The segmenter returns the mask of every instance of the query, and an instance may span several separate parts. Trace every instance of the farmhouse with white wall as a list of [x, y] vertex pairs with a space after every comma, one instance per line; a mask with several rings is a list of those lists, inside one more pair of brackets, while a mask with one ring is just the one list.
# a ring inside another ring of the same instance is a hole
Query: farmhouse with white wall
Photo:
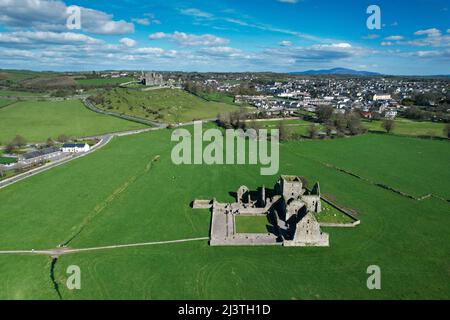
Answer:
[[64, 144], [62, 147], [62, 151], [66, 153], [74, 153], [87, 152], [90, 150], [90, 146], [86, 143], [84, 143], [79, 144]]

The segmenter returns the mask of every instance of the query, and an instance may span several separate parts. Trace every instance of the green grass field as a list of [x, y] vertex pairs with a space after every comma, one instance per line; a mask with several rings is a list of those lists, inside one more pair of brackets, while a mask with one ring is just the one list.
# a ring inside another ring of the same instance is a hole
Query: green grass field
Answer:
[[132, 81], [135, 81], [136, 79], [132, 77], [121, 77], [119, 78], [105, 78], [85, 79], [76, 79], [77, 84], [82, 85], [102, 86], [107, 85], [116, 85]]
[[8, 100], [10, 99], [1, 99], [0, 97], [0, 108], [1, 108], [13, 103], [15, 101]]
[[[296, 119], [286, 119], [284, 120], [269, 120], [257, 121], [256, 123], [263, 128], [270, 129], [275, 129], [279, 127], [280, 123], [284, 124], [288, 134], [297, 134], [303, 136], [308, 137], [309, 135], [308, 131], [313, 123], [308, 121]], [[324, 130], [325, 126], [316, 123], [318, 130]]]
[[0, 154], [0, 164], [9, 164], [17, 162], [17, 159], [16, 158], [6, 157], [2, 157]]
[[[449, 197], [448, 161], [450, 150], [448, 142], [371, 134], [353, 138], [323, 141], [288, 142], [281, 145], [280, 174], [304, 175], [310, 183], [320, 181], [322, 192], [333, 197], [338, 204], [357, 211], [362, 224], [355, 228], [323, 228], [330, 236], [330, 248], [238, 247], [209, 247], [206, 241], [95, 251], [62, 256], [56, 264], [55, 273], [63, 299], [425, 299], [450, 299], [449, 262], [450, 242], [449, 203], [433, 197], [418, 202], [340, 171], [316, 160], [339, 164], [346, 159], [349, 168], [385, 183], [395, 183], [406, 190], [437, 192]], [[202, 237], [209, 236], [210, 216], [208, 210], [193, 210], [189, 205], [195, 198], [232, 201], [231, 193], [244, 184], [253, 190], [262, 185], [273, 186], [278, 176], [260, 176], [259, 166], [231, 166], [174, 165], [171, 161], [170, 130], [117, 138], [97, 152], [0, 190], [0, 250], [53, 248], [66, 241], [73, 248]], [[0, 298], [59, 299], [50, 280], [50, 258], [32, 256], [0, 255]], [[70, 291], [64, 286], [68, 276], [66, 270], [69, 265], [78, 265], [82, 272], [82, 289]], [[367, 268], [370, 264], [380, 266], [382, 274], [382, 290], [371, 290], [366, 288]], [[435, 185], [426, 182], [435, 180]]]
[[41, 97], [47, 95], [49, 94], [44, 93], [34, 92], [22, 91], [4, 90], [0, 90], [0, 97]]
[[81, 102], [76, 100], [70, 100], [61, 102], [39, 101], [33, 101], [19, 102], [0, 109], [0, 140], [4, 143], [19, 135], [24, 136], [28, 142], [41, 142], [46, 141], [48, 137], [56, 138], [61, 134], [77, 137], [94, 135], [112, 132], [129, 130], [143, 128], [143, 125], [128, 121], [95, 113], [85, 108]]
[[216, 118], [218, 113], [228, 111], [237, 111], [238, 107], [223, 103], [209, 102], [188, 93], [182, 90], [176, 89], [157, 89], [145, 91], [132, 89], [116, 88], [106, 93], [104, 108], [113, 111], [127, 114], [156, 121], [172, 123], [187, 122], [194, 120]]
[[319, 222], [330, 223], [345, 224], [355, 222], [355, 220], [350, 217], [327, 203], [323, 201], [322, 202], [322, 212], [316, 214], [316, 217]]
[[[392, 133], [400, 135], [419, 136], [428, 136], [445, 137], [443, 132], [444, 126], [444, 123], [425, 122], [427, 121], [422, 122], [414, 121], [400, 118], [395, 120], [395, 125], [394, 129]], [[372, 131], [379, 132], [386, 132], [382, 127], [382, 121], [364, 121], [363, 124], [366, 128]]]
[[47, 73], [39, 72], [28, 71], [16, 70], [0, 70], [0, 83], [8, 81], [13, 83], [17, 83], [24, 80], [44, 75], [48, 74]]
[[212, 101], [230, 104], [234, 104], [234, 97], [231, 95], [227, 95], [219, 92], [216, 92], [212, 93], [206, 93], [202, 95], [203, 98], [207, 100]]
[[325, 163], [342, 169], [370, 180], [375, 183], [385, 184], [395, 189], [416, 197], [424, 196], [431, 193], [450, 200], [450, 172], [447, 167], [450, 156], [450, 145], [448, 141], [431, 141], [422, 139], [374, 134], [365, 135], [349, 138], [330, 140], [319, 144], [315, 141], [293, 142], [295, 146], [301, 147], [301, 152], [292, 151], [301, 157], [305, 157], [318, 163]]
[[267, 217], [262, 217], [258, 216], [254, 217], [250, 216], [236, 216], [235, 220], [236, 226], [236, 232], [239, 233], [267, 233], [268, 231], [267, 227], [269, 224]]

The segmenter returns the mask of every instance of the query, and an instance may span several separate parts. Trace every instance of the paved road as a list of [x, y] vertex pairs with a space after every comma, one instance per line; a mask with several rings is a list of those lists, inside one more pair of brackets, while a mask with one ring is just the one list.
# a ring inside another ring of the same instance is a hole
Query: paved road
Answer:
[[149, 242], [128, 244], [116, 245], [105, 246], [86, 248], [73, 249], [69, 248], [60, 248], [45, 250], [6, 250], [0, 251], [0, 254], [8, 255], [9, 254], [26, 254], [43, 255], [58, 256], [66, 254], [71, 254], [85, 252], [89, 252], [103, 250], [107, 250], [125, 248], [137, 247], [158, 245], [180, 243], [196, 241], [202, 241], [209, 240], [209, 237], [201, 237], [199, 238], [193, 238], [174, 240], [165, 241]]

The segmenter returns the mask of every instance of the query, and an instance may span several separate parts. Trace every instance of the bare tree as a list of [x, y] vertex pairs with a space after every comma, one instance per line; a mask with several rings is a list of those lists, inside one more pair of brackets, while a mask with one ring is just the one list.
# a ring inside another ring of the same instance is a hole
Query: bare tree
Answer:
[[55, 146], [53, 145], [55, 144], [52, 138], [50, 137], [49, 137], [46, 142], [46, 146], [49, 147]]
[[277, 127], [277, 128], [279, 131], [279, 137], [280, 141], [288, 140], [289, 138], [289, 133], [285, 124], [283, 121], [280, 121]]
[[348, 116], [347, 121], [347, 125], [350, 132], [350, 134], [355, 135], [360, 134], [363, 130], [362, 128], [360, 116], [357, 114], [353, 113], [349, 115]]
[[333, 107], [328, 105], [324, 106], [322, 106], [318, 107], [316, 112], [319, 122], [324, 123], [325, 123], [331, 119], [333, 114]]
[[62, 134], [58, 136], [57, 141], [64, 143], [68, 141], [70, 139], [64, 134]]
[[445, 136], [450, 139], [450, 123], [447, 123], [445, 126], [443, 131]]
[[26, 145], [26, 140], [23, 136], [19, 135], [16, 135], [16, 136], [11, 142], [14, 146], [18, 147], [22, 147]]
[[382, 126], [385, 131], [389, 134], [390, 133], [394, 130], [395, 126], [395, 124], [394, 120], [388, 119], [384, 119], [382, 123]]
[[311, 124], [311, 125], [308, 129], [308, 134], [311, 139], [315, 138], [317, 135], [318, 129], [316, 125], [315, 124]]

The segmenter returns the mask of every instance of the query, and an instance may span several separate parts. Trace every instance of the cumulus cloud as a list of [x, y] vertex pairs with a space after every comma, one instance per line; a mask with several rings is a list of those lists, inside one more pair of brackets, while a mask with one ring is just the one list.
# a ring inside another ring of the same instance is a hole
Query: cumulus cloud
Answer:
[[180, 12], [181, 13], [185, 15], [193, 16], [199, 18], [212, 18], [213, 16], [212, 14], [195, 8], [189, 8], [187, 9], [181, 9]]
[[299, 2], [299, 0], [277, 0], [278, 2], [285, 3], [294, 4]]
[[345, 49], [352, 48], [352, 45], [348, 43], [335, 43], [331, 44], [320, 44], [311, 46], [312, 48], [325, 49], [335, 49], [333, 48], [340, 49]]
[[437, 28], [431, 28], [415, 31], [414, 36], [418, 37], [411, 40], [406, 41], [403, 36], [396, 35], [387, 37], [380, 44], [383, 46], [401, 45], [405, 46], [428, 47], [446, 47], [450, 46], [450, 35], [444, 34]]
[[385, 38], [385, 40], [390, 41], [398, 41], [404, 39], [404, 37], [403, 36], [395, 35], [393, 36], [389, 36]]
[[267, 55], [267, 59], [273, 59], [274, 55], [279, 59], [283, 59], [292, 63], [317, 62], [334, 62], [342, 59], [346, 59], [369, 54], [368, 50], [358, 47], [354, 47], [348, 43], [334, 43], [330, 44], [321, 44], [308, 46], [273, 49], [267, 49], [263, 52]]
[[121, 38], [119, 42], [125, 46], [129, 47], [133, 47], [138, 43], [134, 40], [129, 38]]
[[[67, 30], [66, 24], [68, 16], [67, 11], [67, 5], [63, 2], [59, 0], [0, 0], [0, 24], [12, 28], [33, 28], [38, 30], [51, 31], [62, 31]], [[101, 11], [83, 7], [80, 7], [81, 13], [81, 20], [82, 30], [94, 34], [122, 34], [134, 32], [134, 24], [121, 20], [114, 20], [112, 15]]]
[[450, 35], [442, 34], [440, 30], [436, 28], [429, 28], [431, 29], [418, 30], [413, 34], [417, 36], [421, 36], [421, 38], [402, 43], [407, 45], [425, 47], [425, 46], [436, 47], [446, 47], [450, 46]]
[[146, 18], [133, 18], [132, 21], [140, 25], [147, 26], [151, 24], [151, 23], [150, 19]]
[[435, 28], [429, 28], [431, 29], [419, 30], [414, 33], [416, 35], [426, 35], [432, 37], [437, 37], [441, 35], [441, 31]]
[[407, 56], [428, 59], [439, 59], [450, 60], [450, 49], [446, 49], [448, 50], [436, 50], [416, 51], [407, 53]]
[[292, 46], [293, 43], [291, 41], [283, 40], [285, 41], [281, 41], [279, 44], [280, 46], [287, 47]]
[[180, 45], [185, 46], [219, 46], [228, 44], [229, 40], [224, 38], [218, 37], [214, 35], [209, 34], [199, 35], [189, 34], [182, 32], [177, 31], [171, 34], [169, 33], [159, 32], [149, 35], [149, 40], [156, 40], [167, 39], [175, 42]]
[[76, 44], [103, 44], [103, 41], [82, 34], [70, 32], [59, 33], [46, 31], [18, 31], [14, 32], [0, 33], [0, 45], [7, 46], [13, 46], [18, 47], [22, 46], [29, 47], [34, 47], [49, 44], [67, 45]]
[[243, 57], [243, 52], [242, 50], [229, 47], [211, 47], [209, 48], [205, 48], [199, 51], [199, 53], [217, 57], [226, 57], [230, 58]]
[[145, 47], [143, 48], [139, 48], [135, 49], [129, 53], [140, 55], [147, 55], [161, 57], [174, 57], [179, 53], [175, 50], [166, 50], [161, 48], [149, 47]]
[[367, 40], [371, 40], [379, 38], [380, 36], [376, 34], [371, 34], [367, 35], [362, 37], [362, 38]]
[[133, 18], [132, 21], [133, 22], [140, 25], [147, 26], [151, 25], [152, 24], [160, 25], [161, 23], [161, 21], [157, 19], [155, 19], [155, 15], [152, 13], [145, 13], [144, 16], [144, 18]]

